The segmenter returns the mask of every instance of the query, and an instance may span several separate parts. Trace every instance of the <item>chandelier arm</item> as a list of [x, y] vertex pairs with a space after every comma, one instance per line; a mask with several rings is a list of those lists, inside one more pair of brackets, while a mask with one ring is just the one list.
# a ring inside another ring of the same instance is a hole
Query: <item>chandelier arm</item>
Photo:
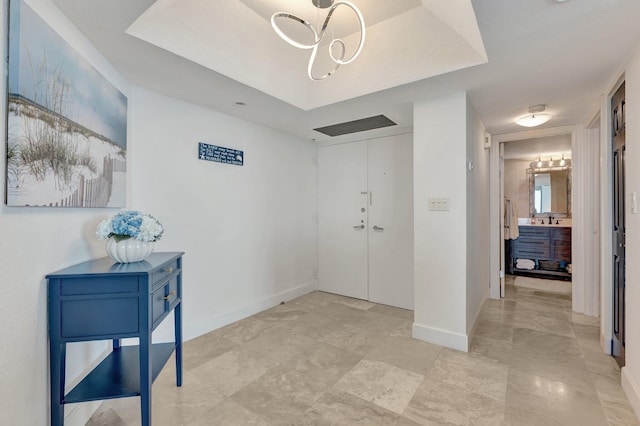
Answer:
[[[346, 1], [337, 1], [330, 9], [319, 34], [319, 41], [323, 38], [332, 15], [336, 8], [342, 5], [349, 7], [357, 16], [360, 26], [360, 40], [357, 48], [354, 54], [349, 59], [345, 60], [343, 58], [335, 59], [331, 50], [331, 45], [340, 39], [332, 40], [329, 52], [331, 59], [338, 64], [343, 65], [348, 64], [357, 58], [361, 51], [364, 45], [366, 30], [363, 16], [357, 7], [353, 3]], [[341, 40], [341, 42], [344, 47], [344, 43]]]
[[[315, 59], [317, 54], [318, 46], [313, 48], [310, 59], [308, 63], [308, 75], [311, 80], [318, 81], [324, 80], [332, 75], [339, 69], [340, 65], [339, 63], [335, 63], [335, 66], [329, 71], [327, 73], [317, 77], [313, 75], [312, 69], [315, 62]], [[342, 55], [344, 56], [344, 46]]]
[[[285, 12], [277, 12], [272, 15], [271, 20], [271, 25], [274, 30], [284, 41], [293, 46], [302, 49], [312, 49], [320, 43], [321, 39], [318, 35], [316, 31], [311, 24], [307, 21], [295, 15], [290, 14]], [[300, 43], [294, 40], [285, 34], [279, 27], [276, 22], [276, 18], [286, 18], [291, 19], [296, 22], [303, 24], [306, 28], [310, 30], [314, 37], [315, 42], [311, 44]]]

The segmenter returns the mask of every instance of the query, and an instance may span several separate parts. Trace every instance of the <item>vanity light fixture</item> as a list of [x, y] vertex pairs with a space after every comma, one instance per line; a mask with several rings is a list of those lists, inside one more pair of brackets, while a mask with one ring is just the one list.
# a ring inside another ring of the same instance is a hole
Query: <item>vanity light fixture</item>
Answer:
[[551, 167], [555, 164], [554, 163], [551, 155], [550, 158], [548, 165], [549, 163], [549, 167]]
[[560, 161], [556, 160], [556, 161], [551, 160], [549, 161], [534, 161], [530, 163], [528, 171], [529, 169], [531, 173], [543, 173], [549, 171], [553, 171], [566, 170], [571, 168], [571, 160], [564, 160], [564, 164]]
[[516, 120], [516, 124], [525, 127], [535, 127], [541, 125], [545, 123], [551, 119], [551, 115], [543, 112], [546, 108], [546, 105], [542, 104], [531, 106], [528, 108], [529, 114], [520, 117]]
[[562, 154], [562, 157], [560, 162], [560, 166], [562, 166], [562, 167], [566, 165], [566, 160], [565, 162], [564, 154]]
[[[308, 77], [315, 81], [323, 80], [334, 74], [340, 66], [351, 63], [360, 53], [364, 44], [365, 36], [365, 23], [361, 12], [353, 3], [343, 0], [336, 1], [332, 0], [312, 0], [313, 4], [318, 8], [330, 8], [319, 32], [312, 26], [310, 22], [299, 17], [286, 12], [277, 12], [272, 15], [271, 20], [271, 24], [274, 30], [284, 41], [293, 46], [302, 49], [312, 49], [307, 69]], [[314, 75], [312, 71], [318, 48], [325, 35], [327, 27], [335, 10], [340, 6], [344, 6], [350, 8], [354, 12], [358, 19], [360, 27], [360, 40], [355, 52], [347, 59], [345, 59], [346, 51], [346, 44], [341, 38], [333, 38], [328, 46], [328, 52], [331, 59], [334, 63], [333, 68], [325, 74], [320, 76]], [[282, 29], [278, 26], [278, 21], [282, 19], [288, 19], [301, 24], [306, 27], [313, 37], [313, 42], [308, 44], [302, 43], [295, 40], [286, 35]]]
[[538, 158], [537, 167], [540, 168], [542, 167], [542, 163], [541, 158], [539, 155]]

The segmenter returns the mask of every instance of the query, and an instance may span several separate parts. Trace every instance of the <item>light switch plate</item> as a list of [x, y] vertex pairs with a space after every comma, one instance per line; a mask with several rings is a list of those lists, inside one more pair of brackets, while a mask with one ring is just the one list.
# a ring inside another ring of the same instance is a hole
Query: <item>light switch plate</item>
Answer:
[[433, 197], [428, 199], [428, 209], [431, 211], [448, 211], [449, 209], [449, 198], [447, 197]]

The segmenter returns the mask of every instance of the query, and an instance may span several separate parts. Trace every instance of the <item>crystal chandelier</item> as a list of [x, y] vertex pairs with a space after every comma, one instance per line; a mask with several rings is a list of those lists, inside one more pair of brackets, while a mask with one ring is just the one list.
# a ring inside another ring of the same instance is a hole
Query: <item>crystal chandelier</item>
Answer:
[[[312, 0], [313, 4], [319, 8], [330, 8], [322, 26], [319, 32], [306, 20], [294, 15], [284, 12], [277, 12], [272, 15], [271, 20], [271, 24], [275, 32], [286, 42], [295, 47], [302, 49], [310, 49], [312, 50], [308, 65], [307, 71], [309, 78], [315, 81], [323, 80], [334, 74], [341, 65], [348, 64], [355, 60], [360, 53], [364, 44], [365, 36], [365, 26], [364, 19], [359, 9], [352, 2], [341, 0], [334, 2], [334, 0]], [[318, 76], [314, 75], [312, 70], [316, 57], [318, 48], [326, 33], [327, 27], [335, 10], [340, 6], [349, 7], [356, 15], [360, 25], [360, 40], [356, 51], [347, 59], [345, 59], [346, 51], [346, 46], [343, 40], [338, 38], [332, 39], [328, 47], [328, 53], [334, 65], [326, 74]], [[290, 19], [303, 25], [311, 32], [314, 42], [307, 44], [299, 42], [286, 35], [278, 25], [279, 19]]]

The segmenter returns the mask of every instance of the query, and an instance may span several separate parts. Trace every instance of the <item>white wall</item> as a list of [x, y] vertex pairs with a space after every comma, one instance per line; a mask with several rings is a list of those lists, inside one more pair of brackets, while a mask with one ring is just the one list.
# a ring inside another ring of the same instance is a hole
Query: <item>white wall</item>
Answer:
[[[69, 209], [10, 207], [2, 205], [0, 209], [0, 257], [2, 261], [0, 276], [4, 297], [0, 298], [0, 319], [3, 343], [0, 347], [0, 399], [3, 408], [2, 423], [9, 425], [47, 425], [49, 420], [49, 390], [46, 281], [43, 277], [48, 273], [79, 262], [104, 255], [103, 243], [95, 238], [95, 227], [99, 221], [114, 211], [105, 209]], [[48, 0], [33, 0], [28, 2], [57, 31], [98, 70], [124, 93], [128, 93], [128, 85], [95, 49]], [[82, 344], [68, 345], [67, 383], [73, 382], [107, 347], [106, 343]], [[84, 424], [82, 419], [96, 403], [67, 406], [65, 411], [70, 415], [68, 424]], [[6, 63], [0, 81], [0, 134], [5, 135], [6, 115]], [[6, 58], [7, 34], [7, 0], [1, 0], [0, 5], [0, 19], [2, 26], [1, 58]], [[5, 186], [5, 157], [3, 146], [0, 162], [2, 193]]]
[[[529, 180], [527, 174], [527, 170], [530, 166], [531, 161], [527, 160], [518, 160], [514, 159], [510, 160], [504, 159], [504, 197], [510, 199], [516, 210], [517, 218], [525, 218], [529, 217]], [[506, 146], [511, 145], [507, 142]]]
[[[129, 152], [133, 164], [130, 171], [133, 181], [133, 199], [135, 207], [153, 214], [163, 223], [166, 233], [155, 249], [185, 251], [183, 281], [184, 309], [183, 327], [186, 340], [312, 290], [316, 289], [317, 247], [317, 167], [315, 163], [316, 147], [310, 142], [261, 126], [138, 88], [133, 88], [130, 100], [130, 139], [135, 142]], [[245, 155], [243, 167], [199, 160], [197, 154], [198, 141], [243, 150]], [[157, 332], [166, 335], [171, 333], [165, 327]]]
[[467, 158], [472, 164], [472, 170], [467, 170], [466, 190], [467, 194], [467, 218], [466, 225], [467, 229], [466, 272], [466, 333], [471, 339], [482, 305], [489, 295], [490, 271], [490, 244], [489, 231], [490, 227], [489, 204], [490, 199], [489, 170], [489, 150], [484, 149], [485, 128], [468, 101], [467, 102]]
[[[49, 0], [30, 0], [29, 4], [96, 68], [129, 97], [128, 174], [128, 206], [158, 215], [166, 228], [165, 238], [157, 244], [157, 250], [183, 250], [187, 252], [184, 262], [184, 334], [189, 338], [315, 288], [317, 231], [314, 216], [317, 206], [315, 147], [309, 142], [217, 113], [140, 90], [130, 95], [128, 84]], [[7, 208], [3, 204], [0, 208], [0, 281], [7, 296], [0, 299], [0, 316], [4, 344], [0, 348], [0, 399], [4, 408], [2, 423], [14, 425], [46, 425], [49, 421], [49, 385], [46, 286], [45, 274], [79, 262], [104, 255], [104, 243], [95, 239], [95, 227], [100, 220], [116, 211], [112, 209]], [[109, 349], [106, 342], [68, 344], [67, 359], [67, 383], [69, 388]], [[243, 149], [246, 155], [244, 168], [196, 160], [198, 140]], [[66, 406], [66, 425], [84, 424], [99, 402]], [[0, 53], [6, 58], [7, 0], [1, 0], [0, 15], [3, 31]], [[0, 82], [1, 99], [6, 99], [6, 64]], [[4, 100], [0, 105], [0, 116], [6, 117]], [[3, 154], [0, 158], [0, 169], [5, 170]], [[5, 134], [3, 117], [0, 131]]]
[[[414, 104], [414, 249], [415, 313], [413, 334], [415, 338], [466, 351], [468, 347], [466, 316], [467, 224], [466, 170], [467, 150], [466, 142], [467, 138], [466, 124], [467, 108], [465, 92], [427, 101], [421, 101]], [[428, 206], [429, 197], [446, 197], [450, 199], [450, 211], [429, 211]]]
[[[626, 393], [637, 415], [640, 416], [640, 215], [631, 213], [631, 203], [627, 202], [626, 207], [626, 328], [626, 365], [622, 371], [622, 383]], [[640, 193], [640, 45], [638, 45], [625, 66], [626, 116], [626, 195], [628, 201], [632, 192]]]

